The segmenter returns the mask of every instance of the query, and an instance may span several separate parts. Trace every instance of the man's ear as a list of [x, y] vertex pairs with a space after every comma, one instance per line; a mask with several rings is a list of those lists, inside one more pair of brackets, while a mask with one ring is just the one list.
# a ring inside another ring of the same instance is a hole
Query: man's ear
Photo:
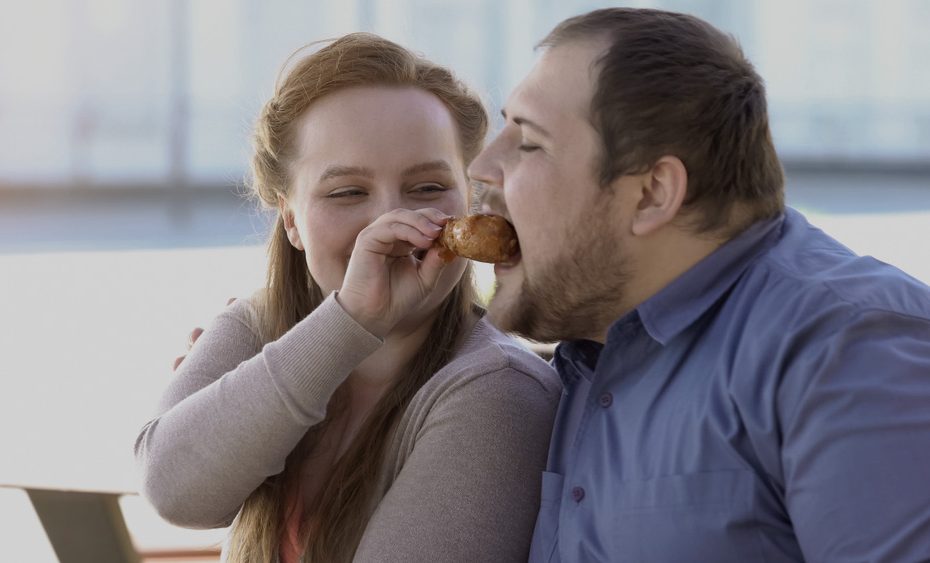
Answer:
[[639, 236], [647, 235], [670, 223], [678, 214], [687, 192], [688, 173], [685, 165], [679, 158], [667, 155], [660, 158], [648, 173], [642, 176], [643, 182], [636, 211], [633, 217], [632, 226], [632, 233]]
[[294, 214], [287, 201], [283, 196], [278, 195], [278, 205], [288, 239], [294, 248], [304, 252], [304, 246], [300, 238], [299, 232], [294, 221]]

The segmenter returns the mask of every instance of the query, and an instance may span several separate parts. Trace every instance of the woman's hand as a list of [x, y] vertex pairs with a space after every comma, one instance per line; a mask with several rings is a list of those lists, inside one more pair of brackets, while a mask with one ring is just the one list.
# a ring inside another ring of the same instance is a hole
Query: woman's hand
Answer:
[[[417, 210], [399, 209], [384, 214], [359, 233], [337, 300], [351, 316], [371, 333], [382, 338], [415, 307], [424, 302], [434, 289], [445, 264], [439, 257], [439, 250], [431, 246], [449, 217], [436, 209], [425, 208]], [[426, 251], [418, 260], [419, 251]]]

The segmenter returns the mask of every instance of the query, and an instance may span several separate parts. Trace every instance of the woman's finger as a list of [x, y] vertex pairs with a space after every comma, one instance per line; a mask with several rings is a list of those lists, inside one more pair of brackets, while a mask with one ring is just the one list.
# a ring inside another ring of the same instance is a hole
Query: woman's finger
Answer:
[[[426, 253], [422, 259], [418, 270], [421, 286], [429, 291], [434, 288], [442, 272], [449, 264], [440, 257], [440, 248], [433, 246]], [[463, 258], [455, 257], [457, 261]]]
[[396, 222], [398, 223], [392, 223], [389, 227], [393, 240], [385, 241], [391, 243], [399, 242], [408, 244], [401, 244], [400, 247], [411, 246], [419, 248], [429, 248], [433, 243], [438, 234], [437, 232], [431, 232], [425, 233], [420, 229], [407, 224]]
[[378, 218], [372, 225], [380, 223], [390, 224], [391, 223], [400, 223], [412, 226], [427, 236], [433, 237], [442, 230], [442, 227], [448, 219], [446, 215], [435, 209], [430, 208], [416, 209], [417, 210], [401, 208], [387, 213]]
[[361, 232], [357, 240], [358, 248], [371, 252], [393, 257], [409, 255], [417, 248], [424, 249], [429, 248], [438, 235], [436, 231], [425, 233], [415, 226], [405, 222], [397, 221], [390, 222], [376, 222]]
[[452, 218], [445, 213], [435, 208], [423, 208], [415, 210], [416, 212], [423, 215], [436, 225], [442, 226]]

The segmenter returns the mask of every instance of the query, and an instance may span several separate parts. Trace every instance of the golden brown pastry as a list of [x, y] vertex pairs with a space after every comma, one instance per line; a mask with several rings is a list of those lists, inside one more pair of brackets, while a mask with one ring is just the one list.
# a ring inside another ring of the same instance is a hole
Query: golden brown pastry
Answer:
[[452, 260], [456, 255], [482, 262], [494, 263], [507, 262], [519, 252], [518, 240], [514, 228], [507, 220], [500, 216], [484, 214], [476, 214], [448, 220], [435, 244], [441, 248], [440, 257], [447, 262]]

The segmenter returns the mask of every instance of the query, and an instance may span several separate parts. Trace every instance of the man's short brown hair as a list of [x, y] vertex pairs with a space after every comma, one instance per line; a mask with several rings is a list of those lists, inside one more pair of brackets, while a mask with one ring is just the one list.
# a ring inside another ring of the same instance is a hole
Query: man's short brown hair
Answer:
[[[603, 139], [603, 153], [598, 171], [602, 185], [607, 185], [620, 176], [645, 172], [663, 155], [673, 155], [681, 159], [688, 171], [688, 191], [683, 205], [696, 211], [696, 228], [701, 232], [736, 231], [755, 221], [775, 216], [784, 209], [784, 174], [771, 137], [763, 82], [742, 52], [736, 40], [694, 16], [649, 9], [612, 8], [593, 11], [561, 22], [539, 45], [550, 48], [566, 42], [606, 38], [611, 45], [596, 62], [597, 81], [591, 103], [591, 120]], [[750, 213], [734, 223], [731, 213], [736, 204]]]

